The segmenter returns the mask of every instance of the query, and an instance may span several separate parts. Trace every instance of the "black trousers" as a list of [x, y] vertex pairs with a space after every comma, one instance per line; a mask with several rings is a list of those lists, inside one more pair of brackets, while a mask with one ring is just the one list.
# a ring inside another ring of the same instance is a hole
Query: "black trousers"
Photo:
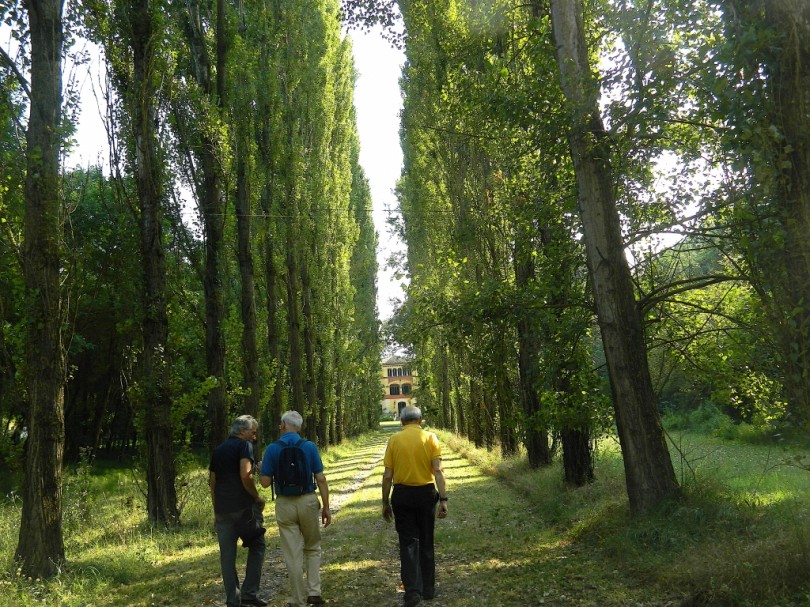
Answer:
[[395, 519], [395, 527], [398, 534], [401, 566], [401, 579], [407, 596], [417, 593], [421, 596], [433, 597], [435, 589], [435, 572], [434, 539], [435, 514], [438, 495], [433, 484], [421, 486], [394, 485], [391, 504]]

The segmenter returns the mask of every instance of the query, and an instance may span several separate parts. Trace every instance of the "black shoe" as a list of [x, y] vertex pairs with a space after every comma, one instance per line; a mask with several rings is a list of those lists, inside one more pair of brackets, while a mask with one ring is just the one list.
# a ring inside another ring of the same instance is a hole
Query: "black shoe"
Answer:
[[421, 602], [422, 598], [419, 593], [415, 592], [411, 594], [406, 594], [403, 601], [403, 607], [414, 607]]
[[252, 598], [245, 598], [241, 599], [241, 606], [265, 607], [270, 603], [264, 600], [257, 597]]
[[424, 591], [422, 594], [422, 599], [425, 600], [432, 600], [434, 599], [436, 595], [435, 591]]
[[313, 605], [322, 605], [326, 603], [326, 601], [319, 595], [310, 595], [307, 599], [306, 603]]

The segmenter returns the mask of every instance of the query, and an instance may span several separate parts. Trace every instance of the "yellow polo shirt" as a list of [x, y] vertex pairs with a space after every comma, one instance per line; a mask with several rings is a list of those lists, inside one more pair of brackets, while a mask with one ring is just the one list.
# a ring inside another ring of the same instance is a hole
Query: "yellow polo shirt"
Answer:
[[432, 460], [442, 458], [440, 443], [435, 433], [424, 431], [418, 423], [406, 425], [389, 439], [384, 458], [384, 466], [394, 470], [393, 483], [411, 486], [420, 486], [435, 483], [435, 478], [433, 472]]

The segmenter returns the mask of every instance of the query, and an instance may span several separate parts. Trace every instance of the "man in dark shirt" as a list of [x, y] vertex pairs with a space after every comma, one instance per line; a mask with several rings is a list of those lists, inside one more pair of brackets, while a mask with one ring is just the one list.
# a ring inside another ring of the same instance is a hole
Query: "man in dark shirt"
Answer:
[[226, 606], [231, 607], [246, 605], [265, 607], [268, 603], [257, 596], [266, 546], [263, 533], [248, 544], [248, 555], [245, 575], [241, 588], [236, 570], [236, 559], [239, 536], [236, 526], [240, 521], [252, 517], [257, 519], [260, 527], [265, 501], [259, 496], [253, 477], [254, 456], [253, 443], [256, 439], [258, 423], [252, 416], [243, 415], [234, 419], [228, 439], [214, 449], [209, 468], [209, 481], [215, 517], [215, 526], [219, 545], [221, 570], [226, 593]]

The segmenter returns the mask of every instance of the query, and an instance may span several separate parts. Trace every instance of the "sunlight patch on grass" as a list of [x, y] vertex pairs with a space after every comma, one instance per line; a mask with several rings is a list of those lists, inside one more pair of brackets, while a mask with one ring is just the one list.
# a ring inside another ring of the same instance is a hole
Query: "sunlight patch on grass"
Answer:
[[333, 563], [326, 566], [322, 567], [322, 571], [359, 571], [381, 567], [383, 565], [383, 561], [377, 560], [352, 560], [348, 561], [343, 561], [339, 563]]

